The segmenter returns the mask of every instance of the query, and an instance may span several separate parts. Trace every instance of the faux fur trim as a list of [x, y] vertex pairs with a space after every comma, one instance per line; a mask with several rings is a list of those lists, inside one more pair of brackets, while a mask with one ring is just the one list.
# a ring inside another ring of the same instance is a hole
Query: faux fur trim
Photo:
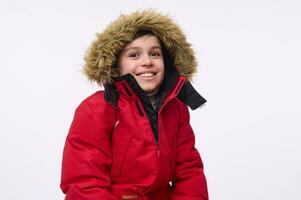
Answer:
[[175, 65], [179, 68], [181, 74], [185, 76], [189, 79], [191, 79], [193, 74], [196, 72], [197, 66], [195, 55], [190, 43], [188, 43], [184, 34], [180, 27], [168, 16], [152, 10], [146, 10], [142, 11], [138, 11], [127, 15], [121, 15], [113, 22], [101, 33], [97, 33], [96, 38], [92, 43], [85, 56], [85, 64], [82, 72], [87, 76], [90, 81], [95, 81], [99, 84], [111, 83], [114, 71], [112, 68], [113, 64], [116, 63], [116, 55], [129, 43], [133, 40], [135, 33], [139, 30], [150, 30], [162, 41], [173, 57]]

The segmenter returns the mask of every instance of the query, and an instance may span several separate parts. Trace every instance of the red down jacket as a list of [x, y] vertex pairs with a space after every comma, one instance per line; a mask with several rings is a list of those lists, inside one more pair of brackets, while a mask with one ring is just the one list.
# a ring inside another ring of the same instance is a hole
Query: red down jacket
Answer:
[[118, 101], [115, 105], [107, 99], [113, 99], [112, 95], [107, 97], [105, 91], [99, 91], [87, 98], [78, 106], [65, 143], [62, 166], [61, 189], [66, 195], [66, 200], [115, 200], [119, 199], [186, 200], [208, 200], [206, 180], [203, 171], [203, 164], [200, 156], [195, 147], [195, 137], [189, 122], [189, 112], [186, 103], [194, 109], [205, 101], [199, 101], [198, 105], [191, 105], [193, 101], [188, 98], [201, 98], [194, 93], [190, 95], [183, 89], [191, 86], [184, 76], [178, 76], [174, 84], [165, 96], [158, 112], [157, 125], [158, 141], [155, 140], [150, 120], [143, 104], [143, 99], [136, 90], [135, 83], [129, 74], [128, 77], [115, 81], [114, 85], [118, 94]]

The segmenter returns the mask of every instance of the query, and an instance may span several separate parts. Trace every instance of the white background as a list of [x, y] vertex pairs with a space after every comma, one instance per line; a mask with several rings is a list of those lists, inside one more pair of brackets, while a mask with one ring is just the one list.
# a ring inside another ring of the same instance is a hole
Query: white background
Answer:
[[154, 8], [172, 16], [183, 29], [195, 49], [199, 63], [198, 75], [194, 80], [193, 84], [208, 101], [205, 106], [191, 113], [191, 122], [196, 134], [198, 148], [203, 158], [211, 200], [301, 200], [301, 124], [300, 66], [301, 27], [301, 2], [292, 0], [280, 1], [257, 0], [249, 1], [222, 0], [184, 1], [130, 1], [70, 0], [28, 1], [1, 0], [0, 7], [0, 92], [1, 96], [0, 105], [0, 195], [2, 200], [57, 200], [65, 198], [59, 188], [63, 145], [76, 107], [85, 98], [100, 89], [96, 84], [90, 84], [81, 73], [84, 53], [94, 38], [96, 33], [102, 30], [121, 13], [128, 13], [137, 9]]

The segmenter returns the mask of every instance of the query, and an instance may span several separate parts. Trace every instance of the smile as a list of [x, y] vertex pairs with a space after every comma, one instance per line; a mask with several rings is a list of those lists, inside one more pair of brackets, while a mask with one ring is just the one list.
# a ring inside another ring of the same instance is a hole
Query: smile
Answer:
[[144, 73], [139, 73], [136, 75], [140, 78], [144, 80], [151, 80], [155, 77], [156, 73], [152, 72], [142, 72]]

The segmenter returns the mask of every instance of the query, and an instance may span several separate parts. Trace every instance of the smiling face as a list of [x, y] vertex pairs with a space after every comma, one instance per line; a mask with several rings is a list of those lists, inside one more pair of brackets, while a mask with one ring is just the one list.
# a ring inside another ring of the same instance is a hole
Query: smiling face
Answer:
[[159, 40], [156, 36], [148, 34], [137, 38], [127, 45], [122, 51], [118, 59], [118, 68], [120, 76], [128, 73], [132, 74], [138, 83], [141, 88], [145, 91], [148, 96], [154, 95], [158, 90], [163, 80], [164, 76], [164, 64], [162, 51]]

